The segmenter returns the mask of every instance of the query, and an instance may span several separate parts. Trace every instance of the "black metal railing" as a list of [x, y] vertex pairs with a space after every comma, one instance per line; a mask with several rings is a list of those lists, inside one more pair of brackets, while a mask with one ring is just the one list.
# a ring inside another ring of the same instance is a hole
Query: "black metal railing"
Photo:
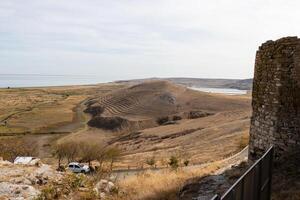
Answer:
[[272, 172], [273, 160], [274, 148], [270, 147], [265, 154], [250, 167], [235, 183], [222, 197], [215, 195], [211, 200], [271, 200], [271, 192]]

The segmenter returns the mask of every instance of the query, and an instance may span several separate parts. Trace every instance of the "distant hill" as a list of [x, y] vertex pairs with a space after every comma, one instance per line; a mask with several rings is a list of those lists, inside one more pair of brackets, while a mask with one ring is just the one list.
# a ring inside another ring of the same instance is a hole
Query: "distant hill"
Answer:
[[148, 79], [143, 79], [125, 80], [117, 81], [117, 83], [121, 83], [136, 84], [151, 80], [166, 80], [171, 82], [177, 84], [183, 85], [187, 87], [198, 87], [219, 88], [229, 88], [245, 90], [251, 90], [252, 88], [252, 83], [253, 79], [213, 79], [193, 78], [150, 78]]
[[[174, 84], [170, 81], [163, 81], [159, 80], [153, 81], [147, 81], [143, 80], [140, 84], [129, 85], [128, 87], [116, 90], [103, 96], [92, 98], [87, 103], [87, 112], [93, 115], [93, 117], [89, 123], [90, 126], [95, 127], [102, 127], [110, 129], [110, 127], [124, 128], [125, 127], [150, 127], [154, 126], [159, 119], [167, 116], [174, 118], [178, 117], [183, 118], [195, 111], [199, 114], [220, 112], [222, 111], [239, 109], [248, 105], [248, 101], [235, 100], [229, 97], [220, 96], [216, 96], [206, 93], [191, 90], [178, 84]], [[136, 80], [134, 81], [129, 81], [130, 84], [140, 82]]]

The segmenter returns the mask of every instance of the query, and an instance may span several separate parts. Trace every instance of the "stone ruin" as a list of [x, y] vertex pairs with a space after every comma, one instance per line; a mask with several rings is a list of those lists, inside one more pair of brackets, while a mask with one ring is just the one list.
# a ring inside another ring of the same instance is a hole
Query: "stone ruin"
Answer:
[[275, 158], [279, 158], [285, 154], [294, 152], [300, 150], [300, 39], [296, 37], [287, 37], [274, 41], [268, 41], [260, 46], [256, 54], [255, 69], [253, 88], [253, 97], [252, 104], [253, 112], [251, 122], [250, 134], [249, 155], [250, 160], [254, 160], [260, 156], [273, 144], [275, 148]]

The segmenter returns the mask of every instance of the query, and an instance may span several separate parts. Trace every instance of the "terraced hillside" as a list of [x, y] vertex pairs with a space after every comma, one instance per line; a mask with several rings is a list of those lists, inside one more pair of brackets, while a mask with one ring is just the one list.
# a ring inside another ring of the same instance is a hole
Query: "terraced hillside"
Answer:
[[110, 117], [113, 116], [119, 116], [124, 117], [128, 119], [135, 119], [137, 115], [139, 119], [141, 118], [157, 117], [163, 115], [167, 115], [177, 113], [178, 109], [179, 102], [176, 101], [178, 97], [186, 91], [186, 88], [170, 84], [167, 82], [150, 82], [133, 86], [123, 89], [115, 91], [109, 94], [99, 98], [91, 100], [89, 106], [94, 107], [103, 107], [104, 109], [102, 116]]
[[182, 86], [173, 84], [166, 81], [150, 81], [114, 91], [106, 95], [90, 99], [87, 103], [87, 107], [86, 111], [94, 116], [89, 123], [89, 126], [107, 129], [119, 129], [117, 130], [134, 126], [133, 130], [152, 127], [158, 124], [171, 123], [180, 119], [204, 117], [221, 111], [240, 109], [240, 107], [247, 105], [249, 101], [237, 101], [232, 98], [234, 97], [226, 97], [219, 95], [213, 95], [192, 90]]

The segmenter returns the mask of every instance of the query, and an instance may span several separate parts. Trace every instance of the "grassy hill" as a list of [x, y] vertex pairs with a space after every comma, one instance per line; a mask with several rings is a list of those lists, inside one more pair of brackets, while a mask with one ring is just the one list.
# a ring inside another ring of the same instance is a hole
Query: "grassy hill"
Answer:
[[216, 79], [196, 78], [183, 78], [177, 77], [175, 78], [160, 78], [140, 79], [119, 81], [116, 82], [120, 83], [135, 84], [141, 83], [146, 81], [157, 80], [164, 80], [169, 81], [175, 84], [178, 84], [183, 85], [189, 87], [197, 87], [218, 88], [229, 88], [245, 90], [250, 90], [252, 89], [252, 85], [253, 79]]

